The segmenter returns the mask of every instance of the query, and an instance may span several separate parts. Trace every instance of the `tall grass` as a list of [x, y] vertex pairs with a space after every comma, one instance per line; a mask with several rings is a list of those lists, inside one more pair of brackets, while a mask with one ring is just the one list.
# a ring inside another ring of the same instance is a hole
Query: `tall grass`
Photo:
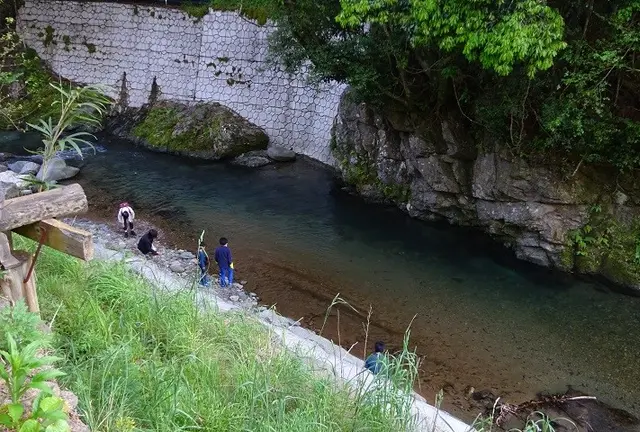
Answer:
[[54, 251], [45, 251], [37, 267], [41, 307], [44, 320], [53, 320], [55, 348], [67, 361], [60, 367], [68, 374], [65, 384], [78, 395], [80, 408], [89, 427], [96, 431], [168, 431], [191, 430], [226, 431], [401, 431], [408, 424], [406, 407], [389, 398], [369, 397], [376, 389], [365, 389], [355, 398], [351, 389], [314, 374], [300, 359], [280, 348], [263, 326], [247, 315], [201, 311], [194, 304], [194, 291], [173, 294], [156, 291], [122, 264], [94, 263], [84, 265]]

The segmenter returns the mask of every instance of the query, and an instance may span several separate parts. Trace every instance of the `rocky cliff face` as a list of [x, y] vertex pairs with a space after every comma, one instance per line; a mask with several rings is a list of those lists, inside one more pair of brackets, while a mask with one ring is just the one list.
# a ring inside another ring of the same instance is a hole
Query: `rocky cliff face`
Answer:
[[452, 119], [429, 121], [404, 114], [388, 114], [383, 116], [363, 104], [356, 103], [349, 92], [343, 96], [333, 129], [332, 150], [345, 181], [370, 200], [393, 202], [412, 216], [425, 220], [446, 220], [453, 224], [479, 227], [512, 248], [520, 259], [562, 270], [601, 275], [618, 284], [640, 291], [640, 239], [636, 216], [640, 215], [637, 188], [633, 181], [627, 181], [631, 186], [624, 188], [601, 172], [585, 168], [572, 175], [563, 174], [557, 167], [529, 163], [512, 155], [505, 146], [494, 145], [482, 150], [467, 136], [459, 121]]

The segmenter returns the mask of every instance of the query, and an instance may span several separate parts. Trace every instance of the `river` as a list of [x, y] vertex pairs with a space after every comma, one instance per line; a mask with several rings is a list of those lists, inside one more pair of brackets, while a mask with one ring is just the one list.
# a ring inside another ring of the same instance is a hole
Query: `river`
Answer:
[[368, 349], [377, 339], [384, 339], [392, 350], [400, 347], [404, 331], [411, 322], [411, 341], [423, 359], [419, 390], [430, 400], [441, 387], [445, 389], [444, 408], [470, 422], [480, 408], [465, 396], [470, 387], [490, 391], [515, 404], [532, 398], [539, 392], [563, 392], [570, 386], [640, 416], [640, 299], [618, 294], [603, 286], [518, 262], [484, 237], [464, 229], [420, 222], [395, 209], [366, 203], [341, 191], [330, 171], [307, 161], [252, 170], [216, 163], [205, 163], [136, 149], [129, 143], [100, 139], [99, 151], [86, 157], [78, 181], [85, 187], [94, 217], [115, 216], [117, 202], [126, 200], [134, 206], [138, 216], [158, 223], [166, 234], [165, 242], [194, 250], [198, 234], [204, 229], [210, 245], [221, 235], [229, 238], [239, 277], [248, 281], [246, 288], [259, 294], [264, 304], [275, 305], [278, 311], [316, 329], [322, 327], [326, 309], [337, 293], [361, 313], [357, 314], [344, 307], [330, 317], [325, 334], [362, 356], [367, 310], [372, 307]]

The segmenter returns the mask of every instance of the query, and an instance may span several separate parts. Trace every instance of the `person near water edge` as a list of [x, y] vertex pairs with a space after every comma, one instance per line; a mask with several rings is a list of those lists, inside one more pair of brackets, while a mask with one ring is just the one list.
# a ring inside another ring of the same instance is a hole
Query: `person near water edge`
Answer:
[[219, 267], [220, 273], [220, 283], [221, 287], [231, 286], [233, 283], [233, 272], [234, 272], [232, 255], [229, 247], [228, 246], [228, 240], [223, 236], [219, 241], [220, 245], [216, 248], [214, 256], [215, 260]]
[[158, 233], [155, 229], [151, 229], [141, 237], [138, 243], [138, 250], [146, 256], [151, 255], [158, 255], [157, 250], [153, 244], [153, 241], [158, 237]]
[[123, 225], [124, 232], [126, 239], [130, 236], [135, 237], [136, 234], [133, 230], [133, 221], [135, 218], [135, 213], [127, 201], [120, 204], [118, 212], [117, 217], [118, 222]]
[[374, 374], [377, 374], [381, 371], [385, 364], [384, 353], [385, 349], [385, 345], [383, 341], [379, 341], [375, 343], [374, 353], [366, 358], [364, 367]]
[[206, 251], [206, 246], [205, 242], [201, 242], [199, 246], [197, 257], [200, 270], [201, 270], [200, 285], [207, 287], [210, 285], [209, 277], [208, 276], [207, 271], [210, 263], [208, 255]]

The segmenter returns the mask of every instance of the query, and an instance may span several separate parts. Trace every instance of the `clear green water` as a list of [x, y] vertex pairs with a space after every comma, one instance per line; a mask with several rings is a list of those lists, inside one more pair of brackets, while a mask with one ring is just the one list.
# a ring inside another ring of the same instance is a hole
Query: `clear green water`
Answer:
[[[364, 203], [338, 190], [330, 172], [305, 162], [256, 170], [239, 169], [222, 164], [203, 163], [135, 150], [127, 143], [107, 143], [103, 151], [86, 158], [79, 182], [108, 194], [114, 202], [125, 199], [134, 204], [140, 216], [154, 215], [170, 222], [178, 231], [198, 233], [203, 228], [213, 237], [225, 234], [238, 252], [238, 269], [250, 268], [257, 283], [253, 289], [296, 319], [305, 314], [321, 313], [315, 303], [324, 303], [338, 292], [364, 311], [372, 304], [376, 329], [371, 337], [397, 338], [413, 317], [413, 339], [424, 358], [422, 383], [427, 392], [449, 385], [453, 406], [463, 412], [469, 408], [462, 396], [467, 386], [494, 391], [513, 401], [525, 400], [538, 391], [563, 391], [570, 385], [638, 416], [640, 412], [640, 299], [613, 293], [600, 285], [549, 274], [545, 270], [515, 263], [500, 256], [487, 243], [461, 229], [431, 225], [410, 219], [397, 210]], [[345, 318], [345, 340], [362, 342], [361, 325]], [[294, 271], [306, 284], [295, 284], [285, 273]]]

